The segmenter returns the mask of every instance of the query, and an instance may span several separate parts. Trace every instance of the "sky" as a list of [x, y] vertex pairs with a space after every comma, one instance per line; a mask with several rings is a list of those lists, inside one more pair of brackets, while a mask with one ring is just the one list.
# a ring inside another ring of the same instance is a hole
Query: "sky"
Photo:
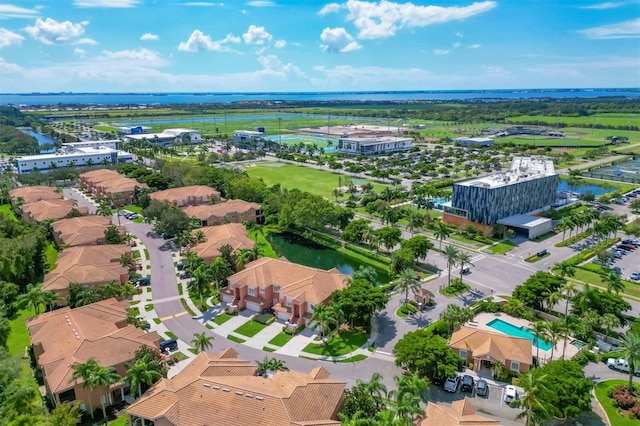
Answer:
[[557, 88], [640, 88], [640, 0], [464, 0], [390, 1], [252, 0], [200, 1], [180, 0], [4, 0], [0, 5], [0, 93], [57, 92], [217, 92], [359, 91]]

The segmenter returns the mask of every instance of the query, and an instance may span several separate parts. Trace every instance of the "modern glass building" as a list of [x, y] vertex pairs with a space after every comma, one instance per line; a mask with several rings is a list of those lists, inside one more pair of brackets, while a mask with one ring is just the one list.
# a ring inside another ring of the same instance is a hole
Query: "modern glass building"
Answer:
[[552, 161], [533, 157], [514, 157], [510, 169], [503, 173], [473, 180], [454, 184], [451, 206], [444, 206], [445, 214], [457, 216], [466, 220], [484, 225], [494, 225], [501, 219], [514, 215], [527, 213], [551, 205], [555, 202], [559, 177], [556, 173]]

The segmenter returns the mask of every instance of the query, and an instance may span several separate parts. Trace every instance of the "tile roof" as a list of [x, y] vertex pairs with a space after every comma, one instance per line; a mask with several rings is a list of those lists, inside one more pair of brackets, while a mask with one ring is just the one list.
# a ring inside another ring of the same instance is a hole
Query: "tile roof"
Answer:
[[243, 200], [238, 200], [232, 199], [218, 204], [210, 205], [190, 206], [184, 209], [184, 212], [191, 217], [196, 217], [201, 220], [206, 220], [211, 217], [224, 218], [226, 215], [234, 213], [242, 214], [246, 213], [252, 209], [257, 210], [261, 208], [261, 204], [247, 202]]
[[172, 203], [190, 197], [213, 197], [220, 198], [220, 192], [210, 187], [202, 185], [192, 185], [194, 186], [179, 187], [155, 192], [150, 194], [150, 198], [153, 199], [162, 201], [164, 200]]
[[111, 179], [105, 181], [100, 185], [103, 191], [113, 193], [117, 193], [128, 192], [133, 191], [136, 187], [141, 188], [149, 188], [145, 183], [140, 183], [136, 180], [119, 175], [121, 177], [115, 177]]
[[106, 169], [99, 169], [97, 170], [93, 170], [80, 174], [78, 178], [93, 182], [96, 181], [102, 181], [107, 178], [112, 178], [117, 175], [118, 176], [123, 176], [114, 170]]
[[39, 354], [37, 362], [43, 369], [45, 378], [52, 392], [57, 393], [73, 387], [71, 378], [73, 373], [72, 364], [83, 363], [93, 357], [102, 366], [115, 366], [133, 360], [135, 351], [144, 345], [158, 348], [159, 337], [156, 332], [148, 333], [131, 325], [126, 324], [126, 319], [129, 308], [129, 300], [118, 301], [113, 298], [75, 309], [63, 308], [48, 312], [26, 320], [32, 343]]
[[[52, 228], [53, 232], [62, 243], [72, 246], [95, 244], [97, 240], [104, 240], [105, 236], [105, 231], [109, 226], [113, 226], [111, 218], [103, 216], [92, 215], [66, 219], [62, 219], [52, 223]], [[126, 232], [125, 227], [118, 227], [122, 235]]]
[[473, 357], [480, 358], [489, 355], [504, 364], [506, 360], [510, 360], [517, 361], [524, 364], [531, 365], [532, 361], [532, 343], [530, 339], [524, 338], [520, 338], [469, 327], [463, 326], [454, 332], [450, 339], [449, 346], [454, 348], [473, 351]]
[[443, 426], [497, 426], [501, 425], [500, 421], [475, 414], [476, 408], [471, 403], [467, 397], [462, 400], [454, 401], [450, 407], [443, 404], [429, 402], [426, 409], [426, 418], [419, 424], [422, 426], [434, 425]]
[[81, 246], [64, 249], [59, 255], [55, 269], [44, 277], [43, 290], [63, 290], [68, 288], [69, 284], [74, 282], [85, 285], [107, 283], [113, 280], [120, 282], [120, 276], [128, 274], [128, 269], [120, 264], [119, 260], [122, 254], [130, 254], [131, 248], [126, 245], [98, 245], [94, 246]]
[[216, 257], [220, 255], [219, 248], [225, 245], [230, 245], [234, 251], [240, 249], [251, 249], [256, 243], [248, 237], [244, 225], [237, 223], [231, 223], [222, 225], [205, 227], [196, 229], [191, 233], [194, 235], [199, 231], [203, 232], [207, 241], [197, 244], [189, 249], [204, 259]]
[[255, 376], [256, 365], [251, 362], [237, 359], [237, 353], [230, 348], [220, 354], [201, 353], [183, 370], [172, 379], [159, 382], [127, 409], [127, 414], [157, 421], [161, 419], [180, 426], [249, 425], [277, 426], [296, 425], [340, 425], [335, 416], [341, 407], [346, 383], [331, 379], [323, 368], [313, 370], [308, 374], [292, 371], [275, 373], [271, 378]]
[[22, 198], [25, 204], [41, 200], [59, 199], [63, 199], [63, 194], [57, 191], [56, 187], [40, 186], [26, 186], [17, 188], [10, 191], [10, 195], [11, 199], [15, 200], [19, 198]]
[[249, 263], [243, 270], [229, 277], [229, 282], [239, 286], [250, 286], [267, 287], [275, 284], [280, 287], [279, 291], [280, 297], [287, 296], [298, 302], [307, 302], [317, 304], [321, 303], [328, 299], [334, 291], [345, 289], [347, 277], [334, 268], [328, 271], [316, 268], [309, 267], [289, 262], [286, 258], [274, 259], [265, 257]]
[[88, 207], [79, 207], [75, 205], [75, 201], [63, 199], [51, 199], [49, 200], [42, 200], [24, 204], [21, 208], [22, 212], [34, 221], [39, 222], [49, 219], [62, 219], [74, 208], [81, 212], [83, 215], [88, 215]]

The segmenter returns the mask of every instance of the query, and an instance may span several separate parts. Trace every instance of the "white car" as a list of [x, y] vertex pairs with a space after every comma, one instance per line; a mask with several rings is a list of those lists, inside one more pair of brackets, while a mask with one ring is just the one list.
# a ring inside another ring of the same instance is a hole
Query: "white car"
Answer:
[[518, 399], [518, 394], [517, 390], [514, 386], [510, 385], [506, 385], [505, 392], [504, 401], [508, 404], [517, 399]]

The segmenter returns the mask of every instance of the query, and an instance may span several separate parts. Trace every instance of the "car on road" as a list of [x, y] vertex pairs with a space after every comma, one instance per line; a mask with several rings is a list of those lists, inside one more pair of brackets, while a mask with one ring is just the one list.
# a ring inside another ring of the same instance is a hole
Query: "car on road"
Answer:
[[476, 392], [478, 396], [486, 397], [488, 394], [489, 389], [487, 380], [481, 379], [477, 382], [476, 388]]
[[630, 279], [634, 281], [636, 281], [640, 280], [640, 271], [636, 271], [630, 274]]
[[509, 404], [515, 400], [518, 399], [518, 394], [517, 390], [514, 386], [510, 385], [507, 385], [505, 389], [504, 400], [507, 404]]
[[457, 376], [447, 378], [443, 386], [443, 389], [448, 392], [452, 393], [456, 393], [460, 384], [460, 376], [456, 375]]
[[471, 272], [470, 268], [469, 267], [465, 267], [461, 269], [461, 274], [466, 275], [470, 274]]
[[464, 392], [473, 392], [475, 382], [473, 377], [469, 375], [464, 375], [462, 378], [461, 391]]

